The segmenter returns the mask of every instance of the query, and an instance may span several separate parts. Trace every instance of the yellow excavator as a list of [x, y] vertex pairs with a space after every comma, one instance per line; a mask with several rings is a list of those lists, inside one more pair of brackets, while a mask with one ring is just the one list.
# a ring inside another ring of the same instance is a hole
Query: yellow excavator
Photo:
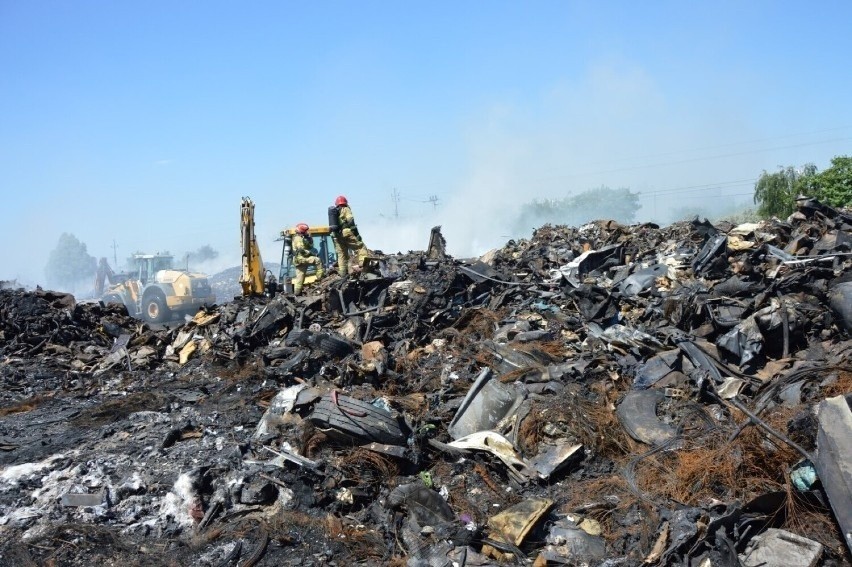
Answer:
[[[273, 295], [279, 288], [286, 293], [292, 293], [292, 279], [295, 275], [295, 268], [293, 264], [292, 240], [296, 232], [295, 228], [281, 230], [279, 240], [283, 241], [281, 265], [277, 281], [273, 273], [265, 269], [255, 234], [254, 212], [255, 206], [250, 198], [243, 196], [241, 206], [241, 222], [240, 226], [242, 258], [242, 268], [240, 280], [243, 296]], [[336, 258], [331, 237], [332, 232], [328, 226], [312, 226], [310, 232], [313, 237], [315, 249], [325, 268], [334, 265]], [[312, 283], [316, 280], [314, 267], [310, 267], [305, 280], [306, 285]]]
[[243, 296], [274, 295], [277, 288], [277, 283], [271, 271], [265, 269], [255, 235], [254, 210], [254, 202], [249, 198], [243, 196], [241, 206], [241, 223], [240, 227], [242, 258], [242, 270], [239, 282], [242, 289]]
[[[129, 315], [153, 323], [162, 323], [174, 317], [195, 313], [202, 306], [214, 304], [216, 299], [206, 275], [173, 268], [173, 256], [169, 254], [134, 254], [132, 259], [134, 272], [130, 274], [117, 274], [112, 271], [104, 257], [100, 261], [95, 283], [95, 288], [104, 303], [122, 303], [127, 309]], [[105, 280], [110, 282], [110, 287], [104, 290]]]
[[[335, 248], [332, 239], [332, 231], [329, 226], [323, 226], [309, 225], [313, 243], [313, 249], [323, 265], [324, 269], [329, 270], [336, 262]], [[289, 228], [281, 231], [279, 240], [283, 241], [281, 262], [278, 281], [283, 282], [284, 289], [289, 293], [293, 291], [291, 282], [295, 275], [295, 268], [293, 261], [292, 241], [297, 232], [295, 228]], [[308, 266], [304, 284], [310, 285], [316, 281], [316, 269], [312, 266]]]

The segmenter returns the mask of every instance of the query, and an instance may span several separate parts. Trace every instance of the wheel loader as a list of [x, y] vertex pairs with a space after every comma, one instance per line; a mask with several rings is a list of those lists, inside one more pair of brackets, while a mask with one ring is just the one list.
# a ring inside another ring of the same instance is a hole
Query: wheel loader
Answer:
[[[100, 298], [106, 303], [123, 303], [131, 316], [153, 323], [161, 323], [187, 314], [192, 315], [202, 306], [215, 304], [215, 297], [206, 275], [173, 268], [173, 256], [166, 254], [134, 254], [133, 259], [133, 272], [122, 281], [110, 286]], [[108, 276], [111, 284], [116, 279], [103, 258], [96, 282], [96, 289], [103, 289], [103, 280]]]

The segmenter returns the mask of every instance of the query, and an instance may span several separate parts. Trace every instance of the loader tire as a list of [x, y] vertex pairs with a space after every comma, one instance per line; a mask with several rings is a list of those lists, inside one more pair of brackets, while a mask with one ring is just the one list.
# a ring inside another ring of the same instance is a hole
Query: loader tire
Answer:
[[308, 418], [317, 428], [332, 436], [342, 437], [367, 442], [376, 442], [390, 445], [405, 446], [407, 441], [407, 435], [403, 430], [399, 418], [395, 417], [387, 411], [360, 400], [341, 395], [337, 395], [337, 405], [332, 399], [332, 395], [325, 395], [317, 402]]
[[111, 293], [112, 294], [107, 294], [102, 297], [101, 300], [104, 304], [108, 304], [112, 303], [123, 304], [122, 298], [117, 294]]
[[161, 323], [169, 319], [170, 315], [169, 309], [164, 298], [162, 296], [154, 294], [146, 298], [143, 304], [143, 315], [146, 321], [153, 323]]

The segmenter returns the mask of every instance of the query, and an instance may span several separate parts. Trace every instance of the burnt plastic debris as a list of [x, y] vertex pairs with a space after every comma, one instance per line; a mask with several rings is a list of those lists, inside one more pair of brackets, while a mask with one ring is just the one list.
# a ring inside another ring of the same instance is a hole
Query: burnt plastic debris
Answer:
[[220, 565], [249, 564], [483, 565], [501, 561], [547, 564], [656, 565], [756, 564], [799, 557], [810, 565], [849, 563], [849, 394], [852, 390], [850, 290], [852, 216], [805, 198], [790, 219], [740, 224], [691, 221], [664, 227], [597, 221], [578, 227], [544, 225], [526, 238], [466, 261], [450, 257], [438, 226], [423, 239], [426, 251], [382, 256], [377, 272], [357, 278], [324, 278], [306, 298], [284, 294], [223, 302], [172, 328], [154, 327], [128, 317], [123, 307], [80, 301], [67, 294], [0, 284], [0, 563], [9, 565], [128, 563]]

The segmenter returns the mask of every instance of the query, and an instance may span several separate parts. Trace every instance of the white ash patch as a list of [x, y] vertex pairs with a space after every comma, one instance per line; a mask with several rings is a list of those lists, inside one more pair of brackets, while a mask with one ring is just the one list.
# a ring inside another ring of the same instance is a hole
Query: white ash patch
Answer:
[[159, 517], [164, 521], [168, 521], [169, 517], [178, 524], [185, 527], [193, 526], [196, 520], [192, 516], [193, 511], [200, 507], [200, 500], [191, 476], [186, 473], [182, 473], [178, 478], [173, 487], [173, 490], [166, 495], [161, 502]]
[[37, 463], [27, 463], [5, 467], [0, 470], [0, 490], [9, 490], [14, 488], [22, 481], [34, 476], [42, 471], [51, 467], [55, 461], [62, 459], [66, 455], [59, 453], [51, 456]]

